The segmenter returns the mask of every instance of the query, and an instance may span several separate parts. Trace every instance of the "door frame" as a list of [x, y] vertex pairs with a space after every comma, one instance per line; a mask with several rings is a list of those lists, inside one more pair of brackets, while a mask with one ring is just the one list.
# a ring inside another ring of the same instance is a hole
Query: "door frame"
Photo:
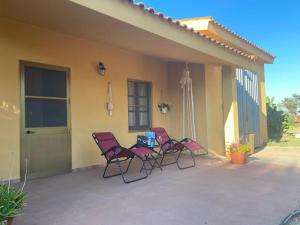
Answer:
[[67, 161], [70, 173], [72, 170], [72, 150], [71, 119], [71, 111], [70, 88], [70, 72], [71, 72], [70, 68], [66, 67], [53, 65], [42, 63], [23, 60], [19, 61], [20, 84], [20, 179], [24, 182], [26, 170], [25, 155], [24, 133], [26, 128], [25, 127], [25, 66], [30, 66], [35, 67], [66, 72], [66, 85], [67, 107], [67, 129], [69, 137], [68, 140], [69, 144], [68, 155], [68, 163]]

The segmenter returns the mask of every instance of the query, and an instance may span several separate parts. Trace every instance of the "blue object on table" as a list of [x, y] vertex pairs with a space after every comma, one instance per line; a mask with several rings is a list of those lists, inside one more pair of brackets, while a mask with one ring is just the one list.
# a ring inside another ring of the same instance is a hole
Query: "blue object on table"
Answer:
[[155, 145], [155, 133], [151, 131], [146, 131], [144, 136], [141, 135], [137, 136], [137, 144], [138, 146], [151, 148], [153, 149]]
[[155, 142], [155, 133], [151, 131], [147, 131], [146, 130], [145, 135], [147, 138], [147, 144], [149, 148], [154, 148]]
[[148, 147], [148, 138], [146, 136], [138, 135], [137, 138], [137, 145], [140, 147]]

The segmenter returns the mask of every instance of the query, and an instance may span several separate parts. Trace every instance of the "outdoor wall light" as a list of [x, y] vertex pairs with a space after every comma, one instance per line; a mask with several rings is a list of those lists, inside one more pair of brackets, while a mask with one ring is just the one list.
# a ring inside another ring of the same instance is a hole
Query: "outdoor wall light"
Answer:
[[104, 76], [106, 71], [106, 68], [102, 62], [99, 62], [98, 65], [98, 70], [100, 74], [100, 75]]

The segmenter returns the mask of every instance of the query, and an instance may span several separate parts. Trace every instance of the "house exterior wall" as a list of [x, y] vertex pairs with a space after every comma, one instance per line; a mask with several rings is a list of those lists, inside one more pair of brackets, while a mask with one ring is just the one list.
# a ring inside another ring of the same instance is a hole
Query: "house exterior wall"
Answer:
[[[72, 168], [86, 167], [104, 162], [96, 146], [91, 137], [91, 132], [111, 130], [125, 147], [135, 143], [137, 133], [128, 132], [128, 119], [127, 80], [131, 79], [148, 81], [152, 82], [152, 126], [160, 126], [165, 127], [171, 136], [180, 139], [182, 130], [182, 124], [181, 91], [179, 81], [185, 65], [181, 63], [167, 63], [162, 60], [122, 49], [103, 42], [94, 42], [82, 39], [8, 19], [0, 18], [0, 149], [0, 179], [8, 179], [11, 164], [15, 165], [11, 177], [17, 180], [20, 176], [20, 154], [21, 138], [20, 131], [21, 127], [20, 120], [21, 116], [20, 107], [21, 103], [20, 94], [20, 60], [35, 62], [70, 68], [71, 73], [70, 79], [72, 155]], [[197, 140], [210, 151], [220, 154], [225, 154], [226, 130], [235, 129], [227, 135], [237, 136], [236, 118], [236, 106], [234, 93], [224, 100], [224, 90], [233, 90], [234, 85], [228, 76], [227, 81], [222, 78], [222, 65], [216, 64], [190, 64], [191, 73], [194, 89]], [[257, 72], [259, 79], [261, 145], [267, 141], [264, 71], [264, 63], [250, 62], [246, 68]], [[105, 108], [108, 81], [112, 83], [114, 108], [113, 116], [109, 117]], [[163, 100], [171, 105], [171, 111], [166, 115], [160, 113], [156, 107]], [[107, 74], [103, 77], [98, 74], [96, 66], [99, 61], [104, 62], [107, 69]], [[229, 110], [229, 114], [224, 114], [224, 107]]]
[[[152, 82], [152, 126], [162, 126], [169, 130], [169, 117], [163, 115], [156, 109], [156, 105], [161, 101], [161, 93], [164, 92], [164, 96], [168, 99], [168, 78], [167, 64], [160, 60], [117, 48], [106, 43], [92, 42], [11, 20], [0, 18], [0, 122], [0, 179], [8, 179], [10, 169], [13, 160], [14, 169], [11, 177], [17, 180], [20, 176], [20, 150], [21, 140], [20, 131], [21, 127], [20, 120], [21, 116], [20, 109], [20, 74], [19, 61], [23, 60], [65, 67], [70, 68], [71, 128], [72, 144], [72, 168], [86, 167], [104, 162], [91, 136], [93, 131], [112, 131], [123, 146], [129, 146], [135, 143], [137, 133], [128, 133], [127, 79], [131, 79], [148, 81]], [[105, 105], [106, 104], [107, 82], [111, 82], [112, 86], [114, 109], [112, 118], [108, 116]], [[96, 66], [99, 61], [104, 62], [108, 73], [103, 77], [98, 74]]]
[[206, 98], [206, 112], [207, 128], [208, 146], [208, 150], [217, 154], [224, 155], [225, 153], [225, 134], [224, 125], [223, 104], [222, 81], [222, 66], [218, 65], [210, 64], [205, 64], [205, 82], [206, 90], [205, 94]]
[[[221, 155], [225, 155], [225, 143], [230, 144], [239, 140], [238, 102], [237, 98], [235, 66], [222, 66], [215, 64], [207, 64], [203, 65], [197, 64], [190, 64], [191, 76], [193, 80], [194, 99], [195, 107], [196, 137], [198, 141], [211, 152]], [[169, 79], [169, 98], [171, 106], [170, 114], [171, 128], [169, 133], [174, 137], [178, 139], [182, 139], [182, 91], [179, 82], [186, 64], [180, 63], [168, 63]], [[259, 107], [260, 111], [260, 127], [261, 131], [259, 139], [259, 146], [262, 146], [267, 140], [265, 98], [263, 76], [263, 64], [256, 63], [249, 66], [258, 74], [260, 85], [259, 95], [260, 103]]]
[[258, 75], [259, 89], [259, 93], [260, 113], [260, 132], [261, 138], [260, 145], [264, 145], [266, 144], [268, 140], [267, 121], [267, 117], [266, 98], [265, 79], [264, 65], [262, 62], [261, 64], [257, 64], [255, 71], [256, 71]]
[[[195, 117], [196, 137], [198, 142], [202, 145], [207, 148], [207, 135], [206, 104], [205, 91], [206, 89], [205, 84], [205, 80], [204, 65], [198, 64], [190, 64], [189, 67], [191, 74], [190, 75], [193, 81], [193, 93], [194, 97]], [[170, 127], [171, 128], [169, 132], [171, 136], [175, 138], [180, 140], [183, 138], [182, 135], [182, 90], [179, 82], [182, 76], [185, 67], [185, 63], [168, 63], [169, 81], [169, 99], [171, 108], [169, 113], [171, 122]]]
[[237, 92], [236, 88], [235, 69], [234, 67], [226, 66], [225, 65], [222, 69], [222, 87], [223, 103], [224, 125], [225, 137], [225, 141], [226, 145], [230, 145], [230, 144], [239, 140], [239, 130], [238, 111]]

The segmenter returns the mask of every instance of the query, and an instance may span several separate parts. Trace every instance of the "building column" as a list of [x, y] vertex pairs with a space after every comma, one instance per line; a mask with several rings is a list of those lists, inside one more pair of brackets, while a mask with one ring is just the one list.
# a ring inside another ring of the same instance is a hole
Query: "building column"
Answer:
[[262, 64], [260, 71], [256, 71], [258, 72], [258, 76], [259, 94], [259, 98], [260, 116], [260, 136], [261, 136], [260, 140], [260, 144], [261, 146], [266, 144], [268, 140], [267, 120], [267, 116], [266, 99], [265, 80], [264, 71], [264, 67]]
[[222, 66], [218, 65], [210, 64], [205, 64], [205, 85], [206, 107], [206, 112], [207, 134], [207, 147], [209, 151], [221, 155], [225, 155], [225, 139], [224, 132], [223, 111], [222, 82]]
[[238, 109], [237, 95], [236, 80], [236, 67], [224, 66], [222, 71], [223, 97], [224, 126], [225, 136], [225, 141], [226, 145], [231, 143], [236, 142], [239, 140], [239, 132]]

